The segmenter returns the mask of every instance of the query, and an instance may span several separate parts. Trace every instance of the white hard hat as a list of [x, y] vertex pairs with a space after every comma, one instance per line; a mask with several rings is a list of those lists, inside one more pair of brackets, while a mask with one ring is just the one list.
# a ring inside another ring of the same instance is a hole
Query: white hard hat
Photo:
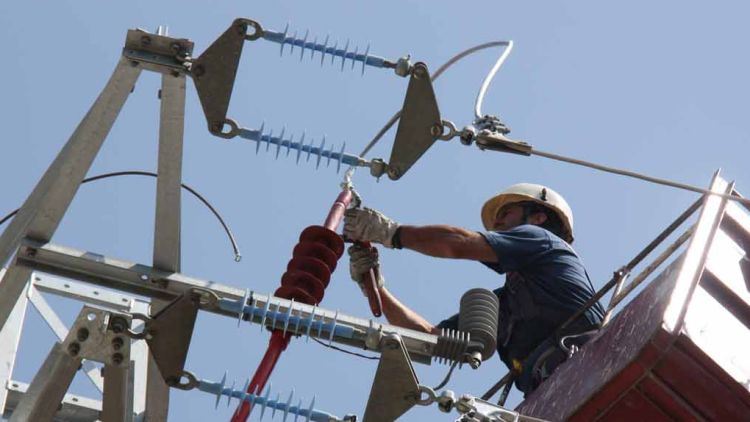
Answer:
[[563, 225], [562, 230], [561, 237], [569, 243], [573, 241], [573, 216], [571, 208], [562, 196], [553, 190], [542, 185], [527, 183], [520, 183], [511, 186], [505, 190], [486, 201], [482, 208], [481, 216], [484, 227], [488, 230], [492, 230], [497, 214], [502, 207], [509, 204], [523, 202], [534, 202], [544, 206], [553, 211], [558, 215]]

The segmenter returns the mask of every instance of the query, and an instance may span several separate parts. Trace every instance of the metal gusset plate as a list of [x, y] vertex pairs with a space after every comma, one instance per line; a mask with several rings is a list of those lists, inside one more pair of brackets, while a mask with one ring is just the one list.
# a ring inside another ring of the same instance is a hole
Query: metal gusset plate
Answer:
[[416, 404], [420, 394], [419, 384], [407, 352], [404, 347], [400, 336], [392, 334], [384, 337], [381, 343], [381, 357], [373, 383], [365, 412], [362, 422], [393, 422]]
[[231, 26], [204, 51], [192, 64], [191, 73], [207, 120], [209, 131], [216, 136], [226, 135], [222, 130], [226, 121], [226, 117], [244, 41], [248, 39], [257, 39], [263, 31], [257, 23], [248, 19], [238, 18], [233, 22]]
[[442, 123], [430, 76], [427, 67], [424, 63], [419, 62], [414, 65], [404, 102], [398, 127], [387, 171], [390, 179], [397, 180], [429, 149], [442, 133]]
[[195, 291], [189, 291], [179, 297], [169, 304], [156, 314], [148, 321], [146, 330], [148, 334], [146, 340], [163, 378], [167, 384], [172, 385], [178, 383], [182, 377], [195, 322], [200, 305], [201, 295]]

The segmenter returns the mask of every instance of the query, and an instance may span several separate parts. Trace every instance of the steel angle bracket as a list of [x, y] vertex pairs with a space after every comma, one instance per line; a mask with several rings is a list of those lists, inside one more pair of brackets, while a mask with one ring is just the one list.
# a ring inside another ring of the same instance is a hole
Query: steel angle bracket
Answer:
[[403, 176], [410, 168], [433, 144], [443, 132], [443, 127], [430, 76], [426, 64], [419, 62], [414, 65], [407, 90], [395, 139], [388, 166], [387, 172], [390, 179], [396, 180]]
[[144, 331], [147, 343], [166, 384], [173, 386], [179, 383], [182, 376], [195, 323], [201, 303], [201, 295], [198, 291], [192, 290], [181, 295], [166, 306], [147, 321]]
[[387, 334], [381, 342], [381, 357], [373, 383], [362, 422], [392, 422], [405, 413], [415, 405], [420, 395], [419, 384], [407, 352], [399, 336], [395, 334]]
[[174, 38], [150, 33], [141, 29], [132, 29], [127, 32], [125, 44], [122, 55], [133, 61], [141, 63], [144, 68], [157, 72], [163, 73], [186, 72], [186, 64], [193, 51], [194, 43], [188, 39], [180, 38]]
[[234, 130], [227, 132], [223, 131], [225, 124], [229, 124], [226, 117], [243, 47], [244, 41], [258, 39], [262, 34], [262, 29], [257, 22], [243, 18], [239, 18], [234, 20], [230, 27], [209, 46], [192, 64], [191, 73], [207, 122], [210, 133], [219, 137], [229, 138], [235, 135]]

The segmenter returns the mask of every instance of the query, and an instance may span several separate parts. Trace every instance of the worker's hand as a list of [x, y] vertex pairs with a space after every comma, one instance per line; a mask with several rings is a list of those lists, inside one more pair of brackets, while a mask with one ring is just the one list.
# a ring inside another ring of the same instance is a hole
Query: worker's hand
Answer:
[[379, 256], [377, 249], [373, 247], [368, 248], [356, 243], [348, 248], [348, 252], [350, 257], [350, 274], [352, 279], [357, 282], [364, 295], [367, 296], [364, 284], [367, 280], [367, 276], [371, 269], [375, 271], [374, 272], [378, 289], [384, 286], [384, 279], [380, 271]]
[[351, 240], [360, 241], [366, 241], [379, 243], [389, 248], [393, 248], [392, 239], [399, 226], [397, 223], [376, 210], [365, 208], [352, 208], [345, 211], [344, 226], [344, 235]]

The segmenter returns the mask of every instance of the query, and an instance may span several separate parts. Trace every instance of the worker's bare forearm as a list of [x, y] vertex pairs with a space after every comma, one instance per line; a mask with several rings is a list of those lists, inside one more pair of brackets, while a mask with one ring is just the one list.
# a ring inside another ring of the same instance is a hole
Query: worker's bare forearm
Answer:
[[404, 305], [393, 296], [384, 286], [380, 290], [382, 305], [382, 310], [390, 324], [401, 327], [434, 334], [438, 331], [434, 326], [418, 314]]
[[479, 233], [454, 226], [445, 225], [407, 226], [400, 226], [400, 240], [402, 246], [430, 256], [444, 258], [467, 259], [489, 262], [497, 261], [496, 255], [483, 236]]

